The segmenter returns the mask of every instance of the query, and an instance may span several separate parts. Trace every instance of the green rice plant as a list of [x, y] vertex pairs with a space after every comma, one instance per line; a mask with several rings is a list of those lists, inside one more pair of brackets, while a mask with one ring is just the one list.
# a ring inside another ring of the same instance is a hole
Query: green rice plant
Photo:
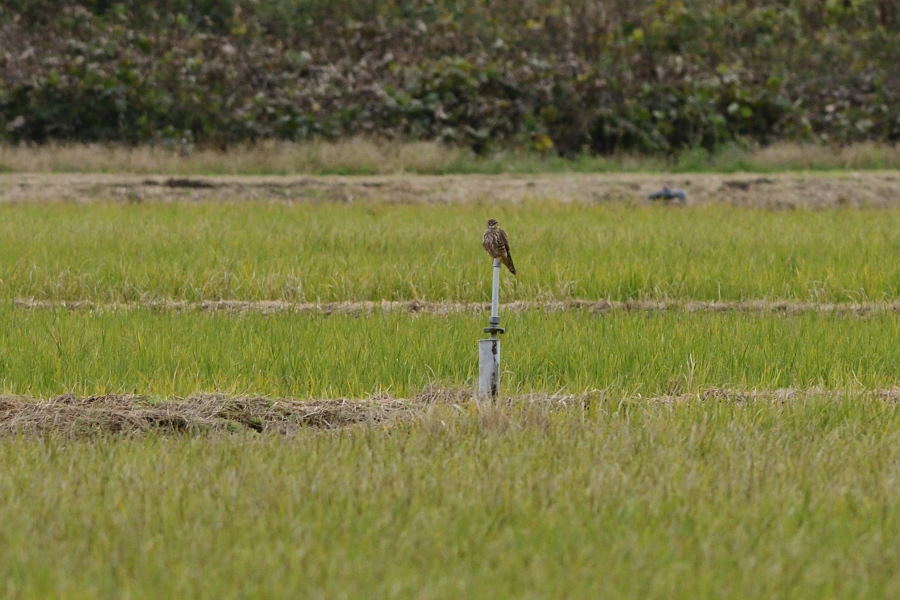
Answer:
[[785, 402], [606, 402], [551, 412], [537, 407], [480, 412], [437, 411], [413, 423], [301, 433], [293, 437], [120, 438], [67, 441], [52, 437], [4, 439], [0, 450], [0, 594], [13, 598], [116, 598], [205, 597], [226, 598], [367, 597], [392, 598], [887, 598], [900, 596], [900, 503], [900, 413], [895, 402], [862, 397], [811, 397]]
[[[466, 314], [438, 315], [375, 312], [369, 316], [304, 314], [242, 315], [193, 311], [179, 312], [146, 310], [104, 311], [26, 310], [0, 307], [0, 393], [34, 395], [128, 393], [170, 396], [207, 392], [293, 397], [361, 397], [380, 392], [409, 397], [431, 383], [449, 387], [474, 386], [476, 371], [476, 344], [487, 315]], [[863, 318], [811, 313], [792, 316], [760, 316], [732, 313], [548, 313], [536, 311], [511, 314], [503, 318], [508, 331], [503, 340], [503, 393], [600, 390], [616, 394], [675, 394], [717, 387], [744, 389], [804, 388], [851, 389], [888, 388], [900, 384], [900, 318], [890, 312]]]
[[476, 199], [472, 205], [308, 204], [217, 202], [158, 204], [53, 204], [0, 206], [0, 296], [61, 300], [138, 301], [148, 300], [267, 299], [295, 301], [405, 300], [488, 301], [490, 263], [480, 245], [486, 218], [497, 217], [509, 235], [520, 276], [504, 281], [503, 300], [604, 299], [787, 299], [819, 302], [880, 301], [900, 298], [900, 212], [889, 210], [772, 211], [724, 206], [673, 207], [569, 204], [547, 199], [514, 206]]

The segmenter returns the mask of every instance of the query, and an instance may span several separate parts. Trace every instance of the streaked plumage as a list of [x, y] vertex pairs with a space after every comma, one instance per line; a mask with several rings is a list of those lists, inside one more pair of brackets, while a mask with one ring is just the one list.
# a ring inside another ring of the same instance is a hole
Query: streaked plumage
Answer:
[[483, 245], [488, 254], [493, 258], [499, 259], [509, 270], [515, 276], [516, 270], [510, 252], [508, 239], [505, 232], [499, 228], [499, 223], [494, 219], [489, 219], [487, 223], [487, 228], [483, 237]]

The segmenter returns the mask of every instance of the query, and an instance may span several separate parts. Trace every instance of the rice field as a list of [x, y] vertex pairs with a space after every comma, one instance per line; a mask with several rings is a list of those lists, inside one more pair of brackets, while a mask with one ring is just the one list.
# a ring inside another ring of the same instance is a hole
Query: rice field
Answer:
[[781, 597], [890, 598], [898, 595], [900, 420], [895, 404], [858, 398], [813, 398], [791, 402], [610, 403], [552, 413], [528, 407], [477, 414], [434, 413], [412, 423], [277, 437], [30, 439], [6, 439], [0, 446], [0, 553], [0, 593], [9, 598], [217, 597], [569, 598], [574, 597], [711, 598]]
[[[306, 398], [365, 397], [379, 392], [407, 398], [434, 383], [449, 388], [474, 386], [477, 374], [476, 344], [486, 320], [482, 315], [375, 314], [364, 316], [275, 314], [271, 315], [157, 311], [142, 309], [115, 311], [26, 310], [3, 307], [0, 316], [9, 325], [0, 332], [0, 393], [46, 397], [67, 392], [83, 396], [126, 393], [168, 397], [208, 392]], [[900, 382], [900, 317], [891, 312], [863, 317], [823, 314], [773, 315], [619, 312], [602, 315], [579, 312], [548, 313], [528, 311], [507, 316], [503, 341], [503, 390], [510, 395], [606, 390], [619, 395], [698, 392], [708, 388], [761, 389], [793, 388], [862, 389], [890, 388]]]
[[0, 276], [2, 297], [60, 300], [139, 301], [167, 299], [196, 301], [220, 299], [331, 302], [365, 300], [489, 301], [489, 263], [479, 243], [487, 215], [495, 216], [510, 234], [519, 275], [505, 282], [503, 301], [578, 299], [686, 299], [709, 300], [782, 299], [823, 302], [892, 301], [900, 296], [900, 211], [892, 209], [770, 210], [725, 206], [680, 207], [565, 204], [551, 201], [517, 205], [290, 204], [258, 202], [39, 204], [0, 204]]
[[[888, 174], [877, 181], [889, 191], [881, 204], [800, 201], [781, 195], [766, 203], [715, 202], [715, 188], [703, 203], [667, 207], [636, 199], [573, 200], [550, 194], [434, 202], [426, 188], [446, 182], [408, 178], [412, 193], [397, 201], [398, 181], [354, 202], [318, 189], [316, 197], [286, 200], [279, 190], [242, 198], [239, 188], [210, 188], [192, 197], [156, 185], [152, 201], [107, 196], [109, 185], [59, 198], [32, 180], [1, 181], [0, 220], [0, 596], [13, 598], [300, 597], [886, 598], [900, 596], [900, 294], [900, 191]], [[473, 401], [477, 339], [484, 335], [490, 264], [479, 243], [486, 218], [496, 217], [509, 234], [519, 276], [503, 278], [502, 398], [495, 404]]]

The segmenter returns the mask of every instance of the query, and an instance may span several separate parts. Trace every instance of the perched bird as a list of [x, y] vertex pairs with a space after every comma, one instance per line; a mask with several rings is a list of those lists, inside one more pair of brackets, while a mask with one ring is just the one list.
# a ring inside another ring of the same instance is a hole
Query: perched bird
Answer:
[[686, 194], [683, 190], [675, 188], [674, 190], [667, 187], [663, 187], [662, 189], [648, 195], [647, 198], [651, 200], [663, 200], [668, 201], [675, 200], [681, 203], [686, 202]]
[[517, 273], [511, 256], [508, 239], [505, 232], [499, 228], [499, 223], [494, 219], [487, 220], [487, 228], [483, 237], [483, 244], [484, 248], [491, 257], [500, 260], [509, 270], [514, 275]]

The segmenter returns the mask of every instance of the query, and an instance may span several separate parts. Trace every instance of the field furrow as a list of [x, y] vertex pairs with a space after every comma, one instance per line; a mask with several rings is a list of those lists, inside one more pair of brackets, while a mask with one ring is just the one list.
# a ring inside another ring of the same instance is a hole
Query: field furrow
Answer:
[[[37, 310], [63, 309], [73, 311], [125, 311], [145, 309], [160, 311], [192, 311], [271, 314], [276, 313], [306, 313], [358, 315], [393, 312], [424, 314], [487, 313], [490, 309], [490, 302], [431, 302], [415, 300], [409, 301], [360, 301], [312, 303], [281, 301], [210, 300], [199, 302], [178, 301], [102, 302], [90, 300], [59, 301], [17, 298], [11, 304], [17, 308]], [[645, 300], [620, 301], [604, 300], [569, 300], [541, 302], [518, 301], [500, 304], [500, 313], [532, 311], [552, 313], [575, 311], [595, 313], [618, 312], [662, 312], [666, 311], [724, 313], [730, 312], [772, 314], [827, 313], [855, 316], [865, 316], [875, 313], [900, 313], [900, 300], [890, 302], [839, 303], [762, 300], [737, 301]]]

